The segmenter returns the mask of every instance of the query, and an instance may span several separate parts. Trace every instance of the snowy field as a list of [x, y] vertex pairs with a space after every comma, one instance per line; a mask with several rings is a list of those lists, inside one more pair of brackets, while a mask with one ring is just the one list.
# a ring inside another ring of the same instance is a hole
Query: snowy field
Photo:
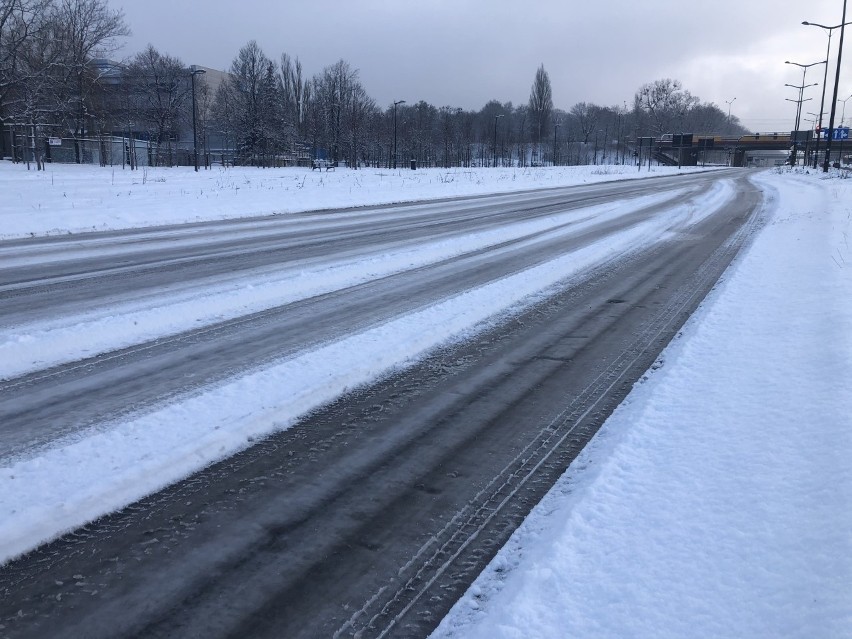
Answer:
[[326, 209], [383, 204], [571, 185], [679, 173], [676, 167], [643, 167], [641, 173], [633, 166], [597, 166], [511, 169], [421, 169], [416, 171], [381, 169], [314, 171], [307, 169], [223, 169], [218, 167], [195, 174], [192, 168], [134, 170], [83, 166], [49, 165], [45, 172], [29, 171], [23, 166], [0, 161], [0, 239], [118, 229]]
[[[852, 444], [852, 270], [852, 181], [791, 173], [763, 172], [753, 176], [769, 195], [765, 227], [654, 367], [440, 627], [436, 637], [517, 637], [848, 636], [852, 623], [852, 471], [848, 468]], [[297, 419], [305, 411], [424, 353], [442, 341], [462, 338], [507, 310], [545, 295], [547, 286], [650, 241], [661, 229], [649, 224], [561, 263], [546, 263], [536, 275], [474, 291], [364, 333], [302, 352], [285, 362], [120, 424], [113, 424], [23, 458], [0, 459], [0, 561], [135, 498]], [[56, 166], [41, 174], [0, 162], [0, 238], [124, 228], [529, 189], [646, 176], [632, 167], [394, 171], [213, 170], [196, 175], [190, 170], [130, 170]], [[245, 286], [218, 289], [218, 301], [172, 297], [170, 307], [112, 309], [120, 312], [59, 320], [53, 326], [1, 328], [2, 378], [30, 370], [33, 356], [49, 362], [74, 361], [74, 348], [109, 349], [122, 342], [108, 322], [144, 321], [132, 340], [170, 331], [161, 320], [205, 312], [214, 317], [227, 297], [236, 313], [247, 306]], [[311, 276], [313, 286], [342, 286], [339, 276], [360, 277], [464, 250], [495, 239], [472, 236], [464, 246], [423, 247], [418, 255], [385, 255], [381, 262], [328, 265]], [[321, 367], [346, 357], [360, 362], [341, 377]], [[731, 193], [723, 186], [706, 194], [705, 208], [721, 205]], [[75, 336], [94, 334], [112, 343], [75, 345]], [[286, 408], [248, 399], [287, 395]], [[424, 340], [423, 323], [445, 328]], [[262, 305], [263, 286], [256, 287], [250, 298]], [[654, 167], [651, 176], [677, 172]], [[674, 206], [670, 215], [692, 216]]]

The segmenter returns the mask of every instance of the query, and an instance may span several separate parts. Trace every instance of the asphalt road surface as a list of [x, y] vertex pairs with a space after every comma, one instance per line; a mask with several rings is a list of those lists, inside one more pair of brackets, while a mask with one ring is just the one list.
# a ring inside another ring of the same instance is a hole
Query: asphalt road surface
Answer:
[[[667, 191], [677, 198], [697, 197], [720, 179], [734, 180], [739, 196], [703, 221], [572, 281], [547, 299], [467, 342], [437, 351], [418, 365], [348, 395], [303, 419], [300, 423], [123, 510], [103, 518], [0, 567], [0, 637], [424, 637], [433, 628], [672, 339], [757, 226], [761, 194], [741, 170], [353, 211], [339, 211], [0, 244], [0, 326], [116, 304], [283, 266], [351, 258], [495, 228], [511, 223]], [[21, 454], [84, 428], [136, 413], [303, 349], [377, 324], [586, 246], [660, 214], [661, 204], [569, 231], [518, 238], [430, 265], [167, 338], [0, 382], [0, 458]]]

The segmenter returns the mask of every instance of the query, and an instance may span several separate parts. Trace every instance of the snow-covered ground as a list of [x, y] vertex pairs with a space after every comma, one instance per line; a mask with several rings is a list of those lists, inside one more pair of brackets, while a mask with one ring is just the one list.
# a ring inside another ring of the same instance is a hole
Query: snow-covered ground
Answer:
[[[852, 469], [852, 392], [852, 248], [852, 181], [802, 174], [765, 172], [754, 176], [769, 195], [765, 228], [662, 357], [663, 366], [647, 375], [437, 631], [437, 637], [688, 636], [846, 636], [852, 626]], [[330, 344], [122, 424], [114, 424], [24, 458], [0, 460], [0, 560], [172, 480], [276, 428], [282, 428], [315, 405], [418, 356], [439, 342], [463, 337], [514, 304], [527, 303], [546, 292], [546, 286], [648, 241], [659, 229], [649, 225], [618, 237], [618, 246], [595, 246], [563, 263], [545, 263], [530, 289], [507, 280]], [[649, 175], [632, 167], [431, 171], [370, 171], [216, 170], [196, 175], [190, 170], [131, 171], [59, 166], [40, 174], [0, 162], [0, 238], [109, 229], [534, 188]], [[30, 370], [34, 344], [55, 340], [34, 357], [56, 362], [73, 360], [73, 321], [23, 333], [20, 326], [0, 330], [3, 376]], [[317, 272], [316, 286], [339, 286], [324, 280], [336, 268], [355, 278], [378, 268], [355, 261]], [[106, 315], [73, 318], [88, 327], [75, 333], [111, 336]], [[397, 258], [408, 264], [466, 248], [444, 245]], [[287, 410], [240, 398], [278, 396], [287, 383]], [[320, 364], [345, 357], [360, 362], [341, 377]], [[134, 339], [148, 339], [150, 332], [169, 332], [154, 312]], [[175, 304], [199, 302], [174, 296], [161, 313], [176, 317]], [[237, 313], [249, 303], [235, 288], [229, 301]], [[720, 203], [727, 196], [724, 189], [708, 193], [706, 203]], [[424, 339], [423, 323], [446, 328]], [[263, 304], [263, 290], [252, 292], [251, 304]], [[186, 426], [183, 432], [158, 427], [175, 422]], [[205, 311], [214, 315], [222, 309], [221, 299]], [[127, 307], [118, 316], [152, 310]], [[485, 237], [471, 237], [468, 244], [492, 241]], [[266, 385], [278, 393], [258, 392]]]
[[271, 169], [215, 168], [195, 174], [191, 168], [136, 170], [82, 166], [48, 165], [46, 172], [28, 171], [22, 166], [0, 161], [0, 239], [118, 229], [335, 208], [383, 204], [571, 185], [679, 173], [675, 167], [638, 168], [630, 166], [600, 166], [537, 168], [381, 170], [377, 169], [322, 171], [299, 169]]
[[852, 181], [786, 173], [762, 173], [756, 180], [770, 196], [766, 226], [662, 356], [660, 368], [649, 372], [434, 633], [433, 639], [596, 637], [832, 637], [852, 637], [852, 208]]

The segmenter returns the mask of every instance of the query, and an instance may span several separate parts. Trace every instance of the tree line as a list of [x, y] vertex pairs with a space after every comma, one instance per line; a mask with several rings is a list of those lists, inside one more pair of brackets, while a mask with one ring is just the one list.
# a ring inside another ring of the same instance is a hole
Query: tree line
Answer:
[[107, 58], [130, 31], [120, 11], [109, 10], [105, 0], [0, 0], [0, 121], [4, 125], [3, 154], [8, 156], [14, 130], [24, 130], [34, 144], [50, 135], [74, 140], [74, 161], [85, 161], [86, 142], [105, 135], [143, 137], [152, 149], [152, 163], [166, 166], [185, 162], [194, 106], [198, 143], [204, 158], [245, 165], [266, 166], [303, 163], [319, 157], [355, 168], [363, 166], [392, 166], [413, 161], [419, 166], [518, 166], [556, 164], [622, 163], [631, 161], [632, 141], [638, 137], [682, 131], [739, 136], [747, 131], [715, 104], [702, 102], [674, 80], [663, 79], [641, 86], [628, 104], [605, 106], [583, 101], [563, 110], [553, 105], [551, 81], [543, 64], [535, 72], [526, 104], [491, 100], [477, 111], [447, 105], [436, 106], [423, 100], [379, 105], [363, 86], [358, 71], [342, 58], [308, 78], [298, 57], [283, 53], [271, 59], [254, 40], [239, 49], [227, 73], [215, 80], [194, 71], [181, 60], [150, 46], [118, 65]]

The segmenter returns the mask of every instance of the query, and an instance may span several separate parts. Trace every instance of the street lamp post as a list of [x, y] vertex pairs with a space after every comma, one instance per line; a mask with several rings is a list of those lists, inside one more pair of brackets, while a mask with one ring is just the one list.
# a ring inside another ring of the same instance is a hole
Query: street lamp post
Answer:
[[597, 165], [598, 140], [598, 134], [601, 130], [596, 130], [595, 135], [594, 151], [593, 160], [593, 165]]
[[805, 122], [811, 122], [812, 124], [811, 130], [815, 130], [817, 134], [815, 137], [816, 142], [813, 151], [815, 155], [814, 160], [818, 164], [819, 142], [820, 142], [821, 130], [817, 129], [818, 124], [821, 120], [823, 113], [818, 114], [813, 112], [807, 112], [807, 114], [813, 116], [813, 120], [806, 119]]
[[803, 22], [803, 24], [816, 26], [828, 30], [830, 35], [831, 29], [840, 28], [840, 38], [836, 69], [835, 80], [828, 134], [826, 140], [825, 157], [823, 167], [823, 172], [828, 172], [830, 161], [831, 142], [833, 137], [834, 121], [836, 113], [836, 104], [838, 100], [839, 77], [840, 73], [843, 43], [845, 33], [846, 19], [847, 1], [844, 0], [841, 24], [830, 27], [816, 23]]
[[[846, 102], [850, 99], [852, 99], [852, 94], [850, 96], [844, 99], [837, 101], [843, 103], [843, 105], [841, 117], [840, 128], [844, 128], [845, 118], [845, 110]], [[843, 145], [843, 138], [840, 139], [839, 156], [841, 164], [843, 163], [842, 157]]]
[[843, 127], [845, 122], [845, 108], [846, 102], [850, 99], [852, 99], [852, 95], [850, 95], [850, 96], [844, 99], [838, 100], [838, 102], [842, 102], [843, 104], [841, 119], [840, 127]]
[[557, 134], [558, 130], [561, 125], [560, 123], [554, 123], [554, 133], [553, 156], [553, 165], [556, 166], [557, 164]]
[[808, 101], [812, 99], [810, 98], [805, 99], [803, 96], [804, 89], [814, 86], [817, 86], [817, 82], [806, 86], [803, 81], [803, 85], [793, 85], [788, 83], [784, 85], [799, 90], [799, 96], [798, 100], [794, 100], [786, 99], [789, 101], [793, 101], [797, 103], [797, 109], [793, 134], [793, 156], [791, 165], [795, 165], [797, 161], [798, 145], [798, 132], [801, 120], [802, 106], [804, 101]]
[[493, 167], [496, 168], [497, 166], [497, 124], [499, 119], [504, 117], [503, 113], [495, 116], [494, 121], [494, 142], [493, 163]]
[[195, 79], [197, 75], [201, 75], [207, 72], [206, 71], [194, 65], [190, 67], [192, 102], [192, 112], [193, 134], [194, 166], [195, 172], [199, 172], [198, 151], [197, 147], [196, 104]]
[[406, 102], [405, 100], [401, 100], [397, 101], [394, 101], [393, 106], [394, 107], [393, 114], [394, 137], [393, 146], [393, 169], [397, 169], [397, 106]]
[[[828, 55], [827, 53], [825, 61], [817, 62], [806, 65], [789, 61], [785, 61], [785, 64], [789, 64], [797, 66], [803, 69], [803, 86], [805, 83], [805, 79], [808, 68], [824, 63], [827, 74], [828, 60]], [[822, 101], [820, 109], [821, 111], [823, 110], [825, 91], [825, 80], [824, 80], [822, 96]], [[818, 154], [818, 150], [819, 140], [817, 140], [817, 156]], [[808, 164], [806, 156], [805, 161], [806, 166]], [[820, 120], [820, 127], [821, 125], [821, 118]], [[798, 123], [797, 125], [797, 131], [798, 129]]]
[[[822, 115], [824, 111], [825, 93], [827, 82], [828, 61], [830, 56], [830, 46], [832, 33], [834, 29], [842, 27], [849, 23], [843, 22], [843, 24], [832, 26], [827, 26], [816, 23], [811, 23], [803, 20], [802, 24], [806, 26], [815, 26], [823, 29], [827, 33], [828, 39], [826, 54], [826, 62], [820, 111], [819, 128], [821, 134], [822, 130]], [[814, 159], [813, 169], [816, 169], [818, 164], [819, 138], [817, 141], [817, 152]], [[844, 17], [845, 15], [845, 3], [844, 5]]]

